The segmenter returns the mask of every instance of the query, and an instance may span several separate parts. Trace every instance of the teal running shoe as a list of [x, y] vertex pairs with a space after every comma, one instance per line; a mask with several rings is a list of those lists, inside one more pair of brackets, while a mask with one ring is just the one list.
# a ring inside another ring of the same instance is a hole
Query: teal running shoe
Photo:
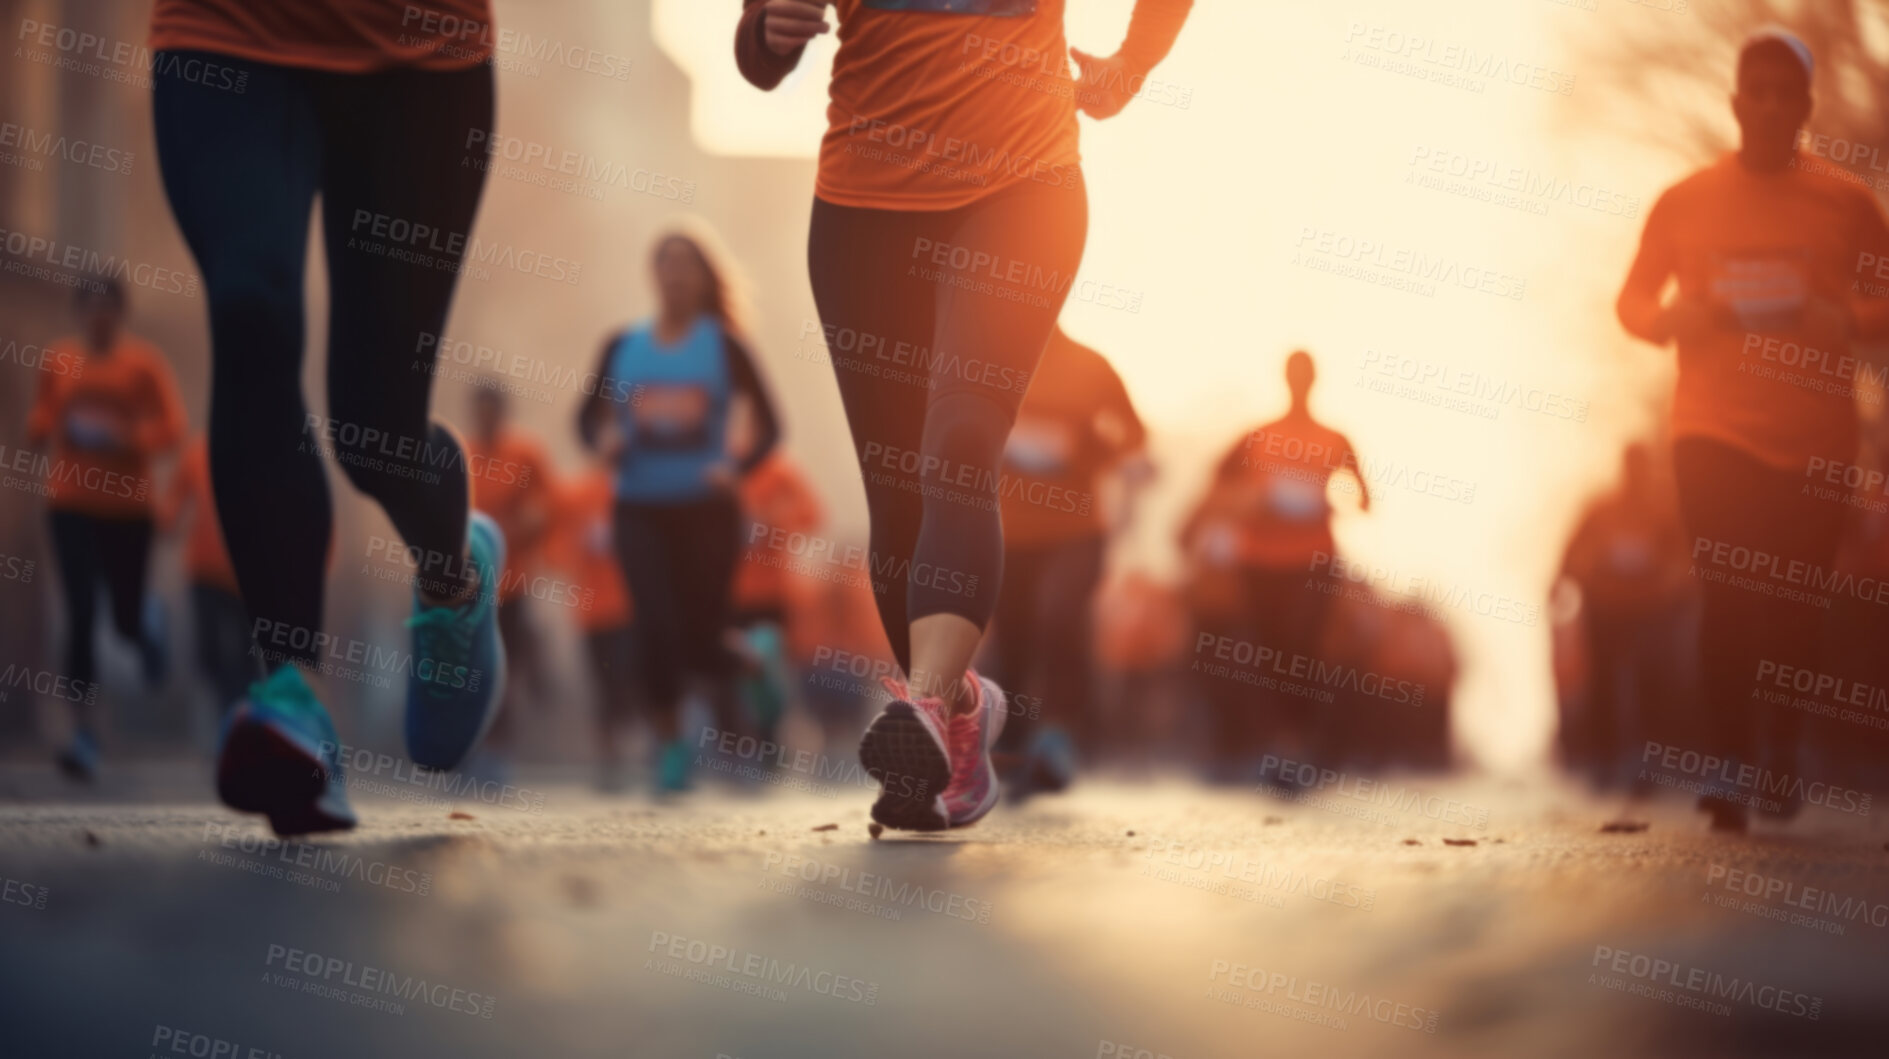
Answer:
[[468, 551], [480, 584], [470, 600], [457, 606], [429, 606], [415, 593], [415, 612], [407, 624], [413, 631], [413, 664], [409, 675], [405, 727], [408, 755], [414, 763], [434, 770], [449, 770], [458, 766], [482, 739], [497, 717], [506, 678], [505, 658], [497, 622], [498, 591], [507, 558], [503, 534], [490, 516], [474, 511], [469, 521]]
[[1038, 794], [1060, 793], [1068, 789], [1074, 781], [1077, 770], [1077, 755], [1073, 741], [1067, 733], [1057, 727], [1044, 727], [1037, 732], [1026, 753], [1025, 764], [1010, 792], [1012, 799], [1019, 804]]
[[687, 740], [679, 738], [662, 745], [659, 755], [657, 773], [657, 790], [659, 794], [670, 794], [683, 792], [691, 788], [690, 776], [693, 760], [693, 752]]
[[347, 800], [337, 737], [330, 718], [295, 665], [285, 663], [257, 684], [226, 714], [218, 757], [217, 788], [220, 799], [234, 810], [267, 814], [274, 832], [283, 836], [351, 829], [358, 822]]
[[785, 640], [780, 628], [769, 621], [754, 625], [741, 633], [746, 664], [738, 682], [739, 693], [757, 729], [771, 737], [787, 706], [791, 677], [788, 672]]
[[87, 728], [81, 727], [76, 730], [67, 746], [61, 749], [56, 758], [57, 765], [66, 777], [76, 782], [91, 783], [97, 778], [99, 750], [95, 735]]

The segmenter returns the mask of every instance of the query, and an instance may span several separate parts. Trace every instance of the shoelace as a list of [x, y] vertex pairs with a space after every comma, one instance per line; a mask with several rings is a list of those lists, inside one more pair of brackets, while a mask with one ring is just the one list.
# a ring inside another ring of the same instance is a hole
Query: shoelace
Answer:
[[[458, 608], [443, 606], [425, 608], [407, 620], [407, 626], [415, 631], [416, 666], [422, 658], [432, 660], [436, 670], [440, 665], [463, 666], [472, 655], [475, 622], [471, 621], [472, 605], [466, 605]], [[436, 698], [450, 698], [454, 689], [446, 682], [430, 680], [424, 682], [428, 694]]]
[[248, 691], [248, 698], [253, 703], [266, 705], [279, 713], [291, 716], [313, 725], [327, 743], [337, 742], [332, 720], [321, 706], [312, 689], [300, 678], [278, 671], [269, 677], [251, 684]]
[[[983, 728], [981, 723], [984, 705], [981, 686], [973, 682], [973, 701], [971, 711], [949, 715], [946, 725], [948, 751], [952, 766], [952, 776], [949, 787], [956, 792], [972, 781], [983, 760]], [[944, 708], [940, 700], [940, 710]]]
[[952, 769], [950, 788], [955, 791], [971, 781], [983, 761], [982, 732], [976, 714], [959, 714], [951, 717], [949, 724], [948, 743]]

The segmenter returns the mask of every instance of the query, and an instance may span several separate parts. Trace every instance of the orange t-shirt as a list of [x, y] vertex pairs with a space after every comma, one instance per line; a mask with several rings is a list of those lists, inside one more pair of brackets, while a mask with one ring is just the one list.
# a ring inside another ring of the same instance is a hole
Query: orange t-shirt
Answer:
[[522, 595], [541, 558], [544, 540], [551, 523], [553, 500], [550, 461], [541, 443], [517, 427], [502, 428], [490, 446], [473, 437], [466, 438], [467, 473], [471, 483], [472, 506], [493, 518], [505, 535], [507, 544], [507, 569], [502, 578], [498, 599], [508, 602]]
[[1345, 469], [1356, 471], [1356, 460], [1347, 438], [1306, 416], [1287, 416], [1265, 425], [1245, 437], [1222, 466], [1230, 469], [1236, 507], [1241, 513], [1239, 556], [1242, 565], [1273, 569], [1305, 565], [1319, 552], [1330, 554], [1335, 550], [1330, 526], [1331, 510], [1326, 491], [1333, 472]]
[[488, 60], [495, 39], [488, 0], [155, 0], [148, 47], [155, 50], [200, 50], [278, 65], [347, 73], [360, 73], [401, 66], [430, 70], [464, 69]]
[[169, 529], [188, 507], [191, 521], [185, 548], [185, 567], [192, 581], [211, 585], [238, 594], [237, 582], [221, 530], [211, 482], [206, 440], [200, 436], [186, 447], [173, 476], [166, 499], [162, 521]]
[[1679, 375], [1672, 411], [1673, 435], [1709, 438], [1735, 446], [1774, 466], [1801, 471], [1811, 457], [1850, 460], [1858, 442], [1853, 390], [1866, 365], [1840, 333], [1817, 330], [1800, 321], [1799, 312], [1812, 296], [1879, 314], [1864, 292], [1871, 276], [1858, 270], [1866, 255], [1889, 256], [1889, 228], [1872, 193], [1815, 167], [1796, 166], [1771, 174], [1753, 172], [1731, 154], [1667, 190], [1648, 216], [1641, 253], [1654, 267], [1676, 276], [1681, 293], [1727, 309], [1739, 322], [1678, 346]]
[[750, 526], [743, 531], [744, 549], [733, 580], [732, 599], [736, 610], [755, 610], [788, 606], [789, 564], [794, 557], [791, 549], [772, 542], [779, 534], [811, 533], [824, 521], [820, 503], [802, 469], [778, 449], [740, 481], [738, 493], [742, 511]]
[[155, 347], [126, 332], [121, 332], [113, 349], [104, 356], [89, 354], [80, 340], [68, 337], [50, 345], [48, 354], [59, 366], [40, 375], [38, 392], [27, 422], [27, 442], [51, 451], [8, 453], [3, 470], [44, 472], [50, 507], [110, 518], [150, 517], [154, 491], [150, 479], [153, 457], [175, 447], [183, 438], [188, 424], [169, 365]]
[[1095, 491], [1103, 470], [1140, 445], [1145, 434], [1121, 380], [1104, 356], [1058, 332], [1052, 336], [1033, 375], [1006, 444], [1002, 488], [1002, 518], [1006, 548], [1035, 547], [1104, 533], [1103, 513]]
[[558, 491], [554, 525], [546, 550], [549, 558], [569, 575], [589, 597], [589, 606], [578, 610], [577, 623], [587, 632], [629, 625], [633, 614], [631, 599], [616, 554], [613, 539], [614, 482], [610, 473], [598, 467], [567, 478]]
[[816, 187], [817, 197], [837, 205], [899, 210], [945, 210], [962, 206], [1024, 179], [1074, 189], [1082, 184], [1073, 86], [1063, 28], [1064, 0], [956, 0], [949, 11], [914, 10], [917, 0], [835, 0], [839, 43], [830, 82], [829, 128], [822, 142]]

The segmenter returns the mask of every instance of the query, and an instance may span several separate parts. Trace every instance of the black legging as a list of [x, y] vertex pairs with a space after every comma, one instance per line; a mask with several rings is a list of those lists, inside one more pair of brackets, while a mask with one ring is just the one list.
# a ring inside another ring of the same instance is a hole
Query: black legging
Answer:
[[1004, 735], [1005, 745], [1024, 748], [1035, 731], [1029, 715], [1035, 711], [1066, 727], [1078, 746], [1089, 751], [1095, 750], [1096, 706], [1091, 693], [1092, 602], [1104, 570], [1108, 540], [1100, 533], [1027, 549], [1012, 548], [1007, 555], [993, 634], [999, 680], [1019, 703], [1039, 687], [1045, 703], [1041, 711], [1020, 710], [1009, 718]]
[[68, 627], [64, 658], [65, 677], [90, 685], [96, 678], [95, 633], [98, 590], [104, 586], [110, 599], [112, 623], [118, 635], [130, 642], [141, 643], [145, 583], [154, 527], [149, 517], [107, 518], [54, 508], [50, 514], [50, 532], [66, 608]]
[[[468, 143], [485, 143], [493, 118], [492, 71], [486, 64], [451, 73], [402, 69], [351, 75], [296, 69], [220, 55], [214, 59], [248, 75], [241, 93], [171, 77], [156, 78], [154, 120], [165, 190], [207, 286], [213, 358], [209, 451], [219, 517], [246, 605], [255, 621], [295, 631], [283, 641], [307, 644], [320, 625], [332, 510], [320, 454], [331, 450], [355, 486], [378, 502], [408, 545], [433, 556], [461, 554], [469, 503], [463, 452], [453, 435], [427, 416], [435, 343], [421, 340], [442, 330], [484, 180], [485, 157]], [[330, 298], [328, 369], [329, 423], [309, 431], [302, 389], [303, 289], [309, 210], [320, 192]], [[312, 648], [287, 650], [289, 657], [312, 658]], [[428, 582], [422, 587], [439, 594], [452, 586]], [[184, 69], [183, 63], [160, 62], [157, 69]]]
[[[619, 560], [636, 607], [633, 628], [651, 709], [667, 710], [678, 704], [686, 675], [721, 676], [728, 671], [728, 656], [721, 637], [728, 624], [730, 587], [739, 550], [739, 509], [732, 495], [718, 494], [697, 501], [669, 504], [619, 503], [615, 510], [614, 538]], [[671, 715], [656, 718], [665, 724]]]
[[[1825, 611], [1804, 603], [1779, 599], [1729, 582], [1737, 572], [1711, 563], [1709, 550], [1694, 564], [1700, 571], [1727, 575], [1725, 580], [1700, 577], [1699, 677], [1707, 727], [1695, 750], [1720, 754], [1738, 763], [1795, 773], [1794, 753], [1799, 725], [1797, 711], [1753, 700], [1761, 661], [1811, 668], [1817, 667], [1825, 636]], [[1673, 454], [1682, 515], [1693, 546], [1722, 542], [1829, 570], [1838, 549], [1846, 507], [1803, 495], [1803, 475], [1767, 465], [1730, 446], [1698, 437], [1676, 441]]]
[[197, 654], [200, 672], [211, 685], [219, 709], [226, 709], [239, 700], [257, 675], [257, 656], [251, 649], [250, 623], [241, 600], [220, 586], [194, 581], [190, 587], [195, 624]]
[[870, 521], [871, 576], [881, 620], [900, 665], [910, 670], [909, 622], [932, 614], [955, 613], [983, 627], [992, 616], [1001, 579], [1000, 457], [1021, 400], [1068, 292], [1086, 241], [1087, 201], [1083, 188], [1024, 181], [963, 207], [941, 211], [899, 211], [845, 207], [814, 199], [809, 242], [809, 272], [865, 485]]

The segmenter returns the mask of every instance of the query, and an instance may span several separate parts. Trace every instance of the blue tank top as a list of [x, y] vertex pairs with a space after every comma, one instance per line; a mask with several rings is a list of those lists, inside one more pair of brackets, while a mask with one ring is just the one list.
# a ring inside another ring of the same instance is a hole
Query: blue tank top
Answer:
[[652, 321], [641, 321], [622, 336], [609, 357], [607, 371], [625, 398], [614, 406], [618, 423], [629, 443], [617, 470], [616, 493], [619, 500], [646, 503], [680, 503], [704, 498], [714, 490], [706, 476], [709, 469], [727, 459], [727, 430], [732, 391], [723, 327], [712, 316], [702, 315], [676, 345], [658, 343]]

